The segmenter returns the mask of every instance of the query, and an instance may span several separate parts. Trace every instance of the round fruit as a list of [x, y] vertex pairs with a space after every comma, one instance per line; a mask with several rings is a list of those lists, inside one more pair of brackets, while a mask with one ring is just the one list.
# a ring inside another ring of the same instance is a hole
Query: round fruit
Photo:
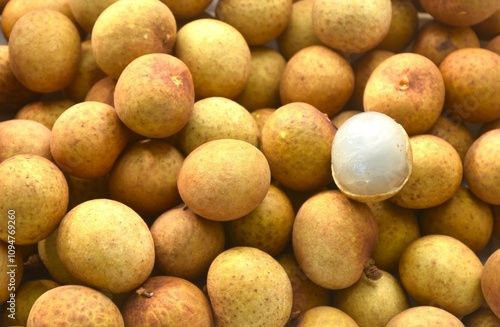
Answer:
[[466, 154], [464, 161], [464, 177], [472, 193], [482, 200], [493, 205], [500, 205], [500, 129], [494, 129], [482, 135], [476, 139]]
[[491, 309], [497, 317], [500, 317], [500, 277], [498, 273], [500, 266], [500, 250], [496, 250], [493, 254], [490, 255], [484, 265], [484, 269], [481, 278], [481, 286], [486, 302]]
[[331, 164], [334, 181], [341, 191], [349, 197], [361, 201], [382, 201], [394, 195], [405, 185], [412, 171], [412, 151], [409, 141], [408, 136], [402, 126], [386, 115], [376, 112], [364, 112], [353, 116], [344, 122], [338, 130], [332, 143]]
[[205, 143], [198, 147], [186, 157], [179, 173], [177, 183], [180, 195], [185, 204], [197, 214], [205, 218], [218, 221], [226, 221], [239, 218], [249, 213], [257, 207], [265, 197], [270, 187], [270, 169], [265, 156], [254, 146], [245, 141], [229, 139], [220, 139]]
[[480, 307], [484, 300], [481, 290], [481, 275], [483, 271], [483, 266], [480, 260], [473, 251], [464, 244], [456, 239], [445, 235], [428, 235], [420, 238], [409, 245], [401, 256], [399, 264], [399, 272], [402, 284], [410, 296], [420, 305], [433, 305], [441, 308], [457, 316], [467, 315]]
[[95, 199], [80, 204], [67, 213], [60, 224], [57, 236], [57, 252], [64, 265], [73, 276], [84, 283], [98, 289], [106, 290], [112, 293], [125, 293], [137, 287], [147, 279], [152, 271], [154, 264], [154, 242], [148, 227], [142, 218], [134, 211], [120, 202], [106, 199]]
[[122, 122], [133, 131], [141, 135], [152, 138], [162, 138], [170, 136], [178, 132], [188, 121], [193, 109], [195, 98], [192, 76], [188, 68], [182, 61], [171, 55], [160, 53], [153, 53], [140, 56], [125, 67], [116, 84], [114, 96], [114, 105], [118, 116]]

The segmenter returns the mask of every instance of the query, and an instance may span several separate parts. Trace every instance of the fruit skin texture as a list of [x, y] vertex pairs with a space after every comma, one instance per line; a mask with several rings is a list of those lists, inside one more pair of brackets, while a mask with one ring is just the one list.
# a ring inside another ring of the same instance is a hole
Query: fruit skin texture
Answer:
[[[20, 154], [9, 158], [0, 164], [0, 210], [4, 213], [1, 217], [0, 230], [0, 240], [7, 242], [12, 235], [8, 231], [8, 221], [15, 221], [15, 245], [34, 244], [42, 240], [55, 230], [66, 212], [68, 204], [68, 186], [64, 175], [54, 163], [43, 157], [31, 154]], [[16, 211], [11, 214], [12, 210]]]
[[500, 82], [500, 72], [498, 68], [500, 65], [500, 56], [492, 51], [481, 48], [463, 48], [452, 52], [440, 63], [439, 68], [444, 79], [446, 94], [444, 107], [451, 110], [453, 113], [465, 121], [473, 123], [485, 123], [493, 121], [500, 118], [500, 92], [498, 92], [498, 86]]
[[130, 327], [149, 326], [160, 326], [181, 327], [185, 326], [200, 327], [207, 327], [213, 325], [213, 318], [210, 304], [205, 295], [197, 286], [186, 280], [181, 278], [169, 276], [155, 276], [150, 278], [138, 289], [129, 295], [121, 310], [124, 319], [125, 325]]
[[9, 39], [9, 52], [10, 66], [16, 78], [26, 87], [36, 92], [49, 93], [61, 90], [68, 86], [76, 76], [80, 58], [81, 44], [79, 32], [71, 20], [63, 14], [54, 10], [42, 9], [29, 12], [21, 17], [15, 24]]
[[348, 61], [340, 54], [322, 45], [314, 45], [303, 49], [297, 52], [286, 64], [280, 81], [279, 90], [281, 101], [284, 104], [296, 102], [303, 102], [308, 103], [329, 116], [332, 116], [341, 110], [353, 93], [354, 87], [354, 73]]
[[472, 193], [482, 200], [493, 205], [500, 205], [500, 129], [494, 129], [482, 135], [476, 139], [468, 151], [464, 160], [464, 176]]
[[177, 176], [182, 164], [184, 157], [177, 149], [165, 141], [148, 139], [131, 144], [121, 155], [114, 165], [109, 175], [108, 186], [111, 198], [129, 206], [141, 215], [150, 216], [156, 216], [180, 203], [180, 198], [177, 188]]
[[249, 47], [241, 33], [229, 24], [213, 19], [198, 19], [185, 25], [178, 31], [174, 54], [187, 65], [193, 77], [196, 99], [200, 99], [213, 96], [219, 96], [233, 99], [241, 93], [245, 86], [249, 77], [251, 69], [251, 55]]
[[50, 150], [55, 161], [62, 170], [76, 177], [90, 179], [96, 178], [106, 175], [112, 168], [117, 158], [127, 143], [130, 132], [118, 117], [114, 108], [109, 105], [99, 102], [85, 101], [74, 105], [61, 114], [53, 125], [50, 141]]
[[464, 323], [466, 327], [487, 327], [500, 326], [500, 317], [496, 316], [494, 312], [488, 307], [482, 307], [474, 312], [462, 318], [462, 322]]
[[292, 230], [295, 213], [292, 205], [289, 199], [283, 191], [274, 185], [271, 185], [267, 194], [263, 201], [250, 213], [238, 219], [226, 222], [225, 227], [227, 238], [227, 244], [230, 246], [250, 246], [258, 248], [274, 257], [281, 253], [288, 244], [291, 239]]
[[419, 217], [421, 229], [423, 235], [436, 234], [442, 234], [454, 237], [465, 244], [476, 253], [479, 253], [487, 244], [490, 240], [493, 228], [493, 216], [489, 205], [472, 194], [468, 188], [461, 186], [450, 200], [438, 206], [419, 211]]
[[180, 205], [165, 212], [154, 221], [150, 229], [155, 245], [155, 264], [162, 273], [169, 276], [174, 276], [193, 281], [201, 277], [205, 276], [211, 263], [215, 257], [224, 251], [225, 241], [224, 229], [221, 222], [211, 221], [197, 215], [185, 205]]
[[481, 278], [481, 288], [485, 298], [486, 302], [496, 316], [500, 318], [500, 276], [498, 272], [500, 271], [500, 249], [498, 249], [490, 255], [485, 263]]
[[288, 188], [299, 191], [306, 191], [315, 190], [325, 186], [333, 180], [331, 172], [331, 147], [336, 130], [331, 123], [327, 116], [311, 105], [300, 102], [295, 102], [279, 107], [264, 124], [261, 134], [261, 149], [268, 161], [273, 178]]
[[481, 290], [481, 275], [483, 271], [483, 266], [480, 260], [473, 251], [464, 244], [456, 239], [445, 235], [430, 235], [422, 237], [410, 244], [400, 258], [399, 271], [402, 284], [410, 296], [420, 305], [431, 305], [439, 307], [457, 316], [469, 315], [483, 304], [484, 300]]
[[373, 48], [383, 40], [389, 31], [392, 13], [391, 0], [380, 0], [368, 2], [360, 0], [353, 1], [337, 0], [333, 1], [329, 0], [314, 0], [312, 13], [314, 30], [319, 39], [328, 46], [346, 53], [359, 53], [364, 52]]
[[292, 312], [290, 318], [291, 319], [295, 318], [304, 313], [308, 310], [318, 306], [330, 306], [332, 303], [332, 291], [324, 288], [312, 282], [304, 273], [299, 266], [292, 251], [288, 250], [280, 254], [277, 258], [277, 260], [287, 273], [291, 282], [293, 293], [293, 299]]
[[281, 265], [267, 253], [252, 247], [235, 247], [225, 251], [215, 258], [209, 269], [207, 277], [207, 289], [214, 313], [216, 326], [224, 327], [229, 326], [260, 326], [279, 327], [285, 325], [291, 313], [292, 303], [292, 287], [287, 274]]
[[270, 187], [271, 174], [268, 163], [264, 155], [254, 146], [244, 141], [229, 139], [220, 139], [207, 142], [198, 147], [186, 157], [180, 170], [177, 181], [179, 193], [184, 203], [197, 214], [205, 218], [218, 221], [226, 221], [239, 218], [249, 213], [257, 207], [265, 197]]
[[422, 134], [432, 127], [440, 115], [445, 101], [445, 85], [439, 69], [432, 61], [421, 55], [413, 53], [400, 53], [389, 57], [377, 66], [366, 83], [363, 99], [364, 110], [381, 112], [389, 116], [404, 127], [408, 135]]
[[160, 1], [152, 0], [141, 1], [127, 0], [121, 0], [111, 4], [98, 16], [92, 29], [91, 37], [93, 54], [98, 65], [105, 73], [117, 80], [127, 65], [135, 59], [146, 54], [158, 53], [171, 54], [176, 40], [177, 28], [175, 18], [169, 8]]
[[388, 322], [396, 315], [410, 307], [405, 290], [396, 278], [389, 273], [379, 270], [381, 277], [375, 280], [370, 278], [365, 274], [353, 285], [345, 289], [339, 290], [334, 294], [334, 306], [347, 314], [356, 321], [359, 327], [385, 327]]
[[407, 182], [398, 193], [389, 199], [392, 203], [406, 208], [415, 209], [423, 209], [439, 205], [445, 202], [451, 198], [459, 188], [462, 181], [463, 171], [463, 167], [462, 162], [458, 153], [451, 144], [436, 136], [428, 134], [410, 136], [410, 142], [413, 154], [413, 167], [412, 172]]
[[493, 14], [498, 7], [498, 1], [494, 0], [458, 0], [444, 1], [420, 0], [420, 2], [425, 11], [432, 15], [437, 20], [450, 25], [459, 26], [470, 26], [479, 23], [483, 21]]
[[310, 327], [325, 326], [348, 327], [358, 327], [358, 324], [348, 315], [342, 311], [337, 308], [329, 306], [318, 306], [311, 309], [305, 312], [294, 320], [293, 319], [290, 325], [293, 327]]
[[147, 225], [139, 215], [127, 206], [119, 202], [106, 199], [95, 199], [80, 204], [67, 213], [60, 224], [57, 236], [57, 252], [61, 260], [71, 274], [76, 278], [86, 284], [96, 288], [106, 290], [112, 293], [125, 293], [135, 288], [145, 281], [153, 270], [154, 262], [154, 241]]
[[27, 327], [40, 327], [51, 326], [72, 327], [81, 325], [82, 321], [94, 326], [98, 326], [120, 327], [124, 326], [123, 318], [118, 308], [108, 297], [94, 289], [85, 286], [75, 285], [64, 285], [52, 289], [44, 293], [35, 301], [28, 317]]
[[392, 273], [397, 269], [398, 263], [401, 255], [409, 244], [420, 237], [420, 230], [415, 210], [400, 207], [387, 200], [385, 201], [367, 203], [374, 215], [377, 222], [378, 230], [378, 235], [377, 242], [371, 256], [375, 262], [377, 267]]
[[50, 130], [44, 125], [35, 121], [23, 119], [12, 119], [0, 122], [0, 162], [17, 154], [35, 154], [46, 158], [47, 159], [52, 160], [52, 156], [50, 152]]
[[194, 107], [194, 89], [192, 76], [186, 65], [180, 60], [168, 54], [153, 53], [140, 56], [125, 67], [116, 84], [114, 96], [114, 106], [121, 121], [133, 131], [141, 135], [152, 138], [162, 138], [170, 136], [178, 132], [188, 121]]
[[349, 199], [339, 191], [329, 190], [318, 193], [307, 200], [298, 211], [294, 224], [292, 236], [292, 242], [295, 255], [300, 267], [311, 280], [322, 287], [335, 290], [349, 287], [359, 279], [375, 245], [378, 233], [376, 222], [372, 212], [366, 204], [357, 202]]
[[37, 298], [47, 291], [61, 285], [51, 280], [47, 279], [37, 279], [24, 282], [17, 290], [16, 295], [16, 319], [19, 325], [25, 326], [31, 309], [33, 305]]
[[432, 306], [417, 306], [408, 309], [393, 317], [385, 327], [458, 327], [464, 327], [464, 324], [454, 315], [442, 309]]
[[292, 13], [292, 1], [288, 0], [255, 1], [249, 0], [219, 0], [215, 10], [215, 14], [217, 18], [235, 27], [245, 38], [249, 45], [262, 45], [273, 40], [283, 32], [289, 23]]

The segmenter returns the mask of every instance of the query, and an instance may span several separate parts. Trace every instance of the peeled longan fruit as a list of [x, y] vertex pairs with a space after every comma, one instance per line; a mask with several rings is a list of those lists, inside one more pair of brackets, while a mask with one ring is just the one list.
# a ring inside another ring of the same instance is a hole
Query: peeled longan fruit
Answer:
[[406, 309], [392, 318], [386, 326], [387, 327], [420, 327], [424, 326], [433, 327], [437, 326], [458, 327], [464, 327], [464, 324], [457, 317], [445, 310], [434, 306], [417, 306]]
[[74, 101], [64, 98], [60, 99], [48, 99], [32, 102], [22, 107], [16, 114], [15, 119], [27, 119], [31, 120], [36, 121], [46, 126], [47, 128], [52, 129], [53, 126], [58, 117], [67, 109], [76, 104]]
[[187, 65], [193, 77], [196, 98], [200, 99], [213, 96], [219, 96], [233, 99], [243, 91], [249, 77], [251, 69], [251, 56], [249, 46], [240, 32], [229, 24], [213, 19], [199, 19], [188, 23], [179, 29], [175, 46], [174, 54]]
[[60, 115], [54, 124], [51, 134], [50, 145], [51, 152], [55, 161], [62, 170], [77, 177], [90, 179], [104, 176], [110, 171], [119, 155], [128, 142], [129, 131], [119, 118], [114, 108], [104, 103], [87, 101], [75, 104]]
[[257, 207], [265, 197], [269, 189], [271, 174], [266, 158], [256, 147], [244, 141], [229, 139], [220, 139], [207, 142], [198, 147], [186, 157], [179, 173], [177, 183], [180, 195], [185, 204], [197, 214], [205, 218], [218, 221], [226, 221], [239, 218], [249, 213]]
[[411, 1], [412, 0], [391, 0], [392, 12], [391, 21], [388, 33], [385, 37], [377, 46], [378, 49], [382, 49], [394, 52], [402, 52], [412, 41], [417, 31], [419, 22], [417, 10]]
[[336, 52], [324, 46], [310, 46], [299, 51], [288, 61], [284, 69], [280, 84], [280, 96], [282, 104], [288, 104], [294, 102], [304, 102], [310, 104], [329, 116], [332, 116], [343, 108], [351, 96], [354, 88], [354, 73], [348, 61], [342, 56]]
[[457, 151], [463, 163], [463, 161], [468, 150], [474, 141], [474, 137], [466, 124], [459, 118], [453, 115], [449, 109], [445, 109], [441, 116], [437, 120], [433, 126], [425, 134], [431, 134], [442, 138], [451, 144]]
[[31, 102], [39, 99], [40, 95], [36, 92], [29, 89], [19, 82], [12, 71], [9, 58], [9, 45], [0, 45], [0, 114], [10, 114], [15, 112], [25, 105]]
[[292, 12], [292, 0], [275, 0], [263, 1], [241, 0], [218, 0], [215, 10], [215, 14], [217, 18], [235, 27], [243, 36], [249, 45], [262, 45], [273, 40], [282, 33], [289, 23]]
[[363, 112], [353, 116], [344, 122], [337, 131], [334, 138], [331, 151], [331, 167], [333, 179], [340, 191], [350, 198], [363, 202], [382, 201], [396, 194], [407, 182], [412, 170], [412, 151], [408, 137], [403, 127], [386, 115], [376, 112]]
[[494, 52], [481, 48], [464, 48], [452, 52], [442, 61], [439, 67], [444, 80], [446, 93], [445, 107], [448, 108], [466, 122], [479, 123], [490, 122], [500, 118], [500, 92], [498, 92], [498, 86], [500, 82], [500, 72], [498, 68], [500, 65], [500, 56]]
[[288, 188], [295, 190], [304, 191], [316, 190], [325, 186], [332, 181], [331, 168], [331, 147], [336, 130], [331, 123], [327, 116], [314, 107], [306, 103], [294, 102], [280, 107], [272, 114], [264, 125], [261, 134], [261, 142], [260, 146], [269, 163], [273, 178]]
[[494, 0], [454, 0], [444, 1], [424, 0], [420, 0], [420, 2], [426, 12], [427, 12], [437, 20], [449, 25], [458, 26], [470, 26], [481, 22], [493, 14], [498, 8], [498, 1]]
[[181, 19], [183, 20], [190, 19], [194, 18], [203, 13], [205, 9], [209, 6], [212, 0], [191, 0], [187, 2], [184, 2], [176, 0], [160, 0], [168, 6], [174, 15], [177, 20]]
[[313, 0], [302, 0], [300, 1], [294, 1], [292, 8], [292, 14], [289, 22], [286, 28], [276, 39], [279, 50], [288, 61], [295, 53], [306, 47], [314, 45], [321, 45], [322, 43], [316, 35], [313, 28], [312, 15]]
[[52, 160], [49, 143], [50, 143], [50, 129], [38, 122], [30, 120], [20, 119], [13, 119], [0, 122], [0, 163], [8, 158], [18, 154], [35, 154], [46, 158]]
[[386, 59], [390, 57], [396, 53], [390, 51], [374, 49], [367, 52], [357, 59], [352, 65], [355, 77], [355, 81], [353, 93], [351, 97], [348, 105], [354, 109], [359, 110], [363, 110], [363, 98], [366, 84], [376, 67], [380, 64]]
[[43, 157], [32, 154], [18, 154], [0, 163], [0, 175], [2, 182], [0, 186], [0, 209], [5, 213], [0, 224], [0, 240], [7, 242], [12, 234], [8, 232], [8, 220], [14, 210], [15, 226], [15, 243], [20, 245], [37, 243], [47, 237], [51, 232], [55, 230], [66, 212], [68, 203], [68, 185], [63, 174], [54, 163]]
[[49, 93], [61, 90], [68, 86], [76, 76], [80, 59], [81, 45], [79, 32], [71, 20], [66, 16], [54, 10], [42, 9], [29, 12], [21, 17], [14, 26], [9, 41], [9, 52], [10, 66], [16, 78], [26, 87], [36, 92]]
[[491, 237], [493, 228], [493, 216], [489, 205], [482, 201], [472, 194], [468, 188], [460, 187], [450, 200], [438, 206], [419, 211], [419, 218], [421, 229], [423, 235], [440, 234], [451, 236], [461, 241], [477, 254], [487, 245]]
[[451, 144], [436, 136], [428, 134], [423, 134], [410, 137], [410, 142], [413, 154], [413, 167], [412, 172], [407, 182], [399, 192], [390, 198], [390, 201], [397, 205], [408, 208], [417, 209], [421, 209], [436, 206], [445, 202], [451, 198], [459, 188], [462, 181], [463, 168], [460, 156]]
[[494, 129], [482, 135], [476, 139], [466, 154], [464, 162], [464, 178], [473, 194], [483, 201], [493, 205], [500, 205], [500, 129]]
[[154, 53], [172, 53], [177, 33], [177, 27], [175, 19], [169, 8], [159, 0], [136, 1], [132, 0], [122, 0], [109, 5], [98, 17], [92, 30], [91, 38], [94, 57], [98, 65], [105, 73], [116, 80], [128, 64], [142, 55]]
[[177, 134], [180, 147], [185, 154], [189, 154], [196, 148], [202, 144], [215, 139], [236, 139], [245, 141], [255, 146], [259, 145], [259, 132], [257, 124], [253, 117], [243, 106], [232, 100], [221, 97], [209, 97], [195, 102], [192, 113], [186, 125]]
[[276, 107], [280, 105], [279, 87], [283, 72], [286, 62], [282, 55], [274, 49], [262, 46], [263, 47], [254, 47], [250, 49], [251, 53], [251, 71], [247, 82], [243, 90], [234, 100], [250, 111], [262, 108], [267, 108]]
[[353, 1], [337, 0], [314, 0], [312, 13], [313, 21], [313, 27], [316, 34], [322, 42], [330, 47], [346, 53], [362, 53], [374, 48], [383, 40], [389, 31], [392, 13], [391, 0], [379, 0], [367, 2], [360, 0]]
[[409, 245], [402, 254], [399, 264], [399, 273], [401, 281], [408, 294], [420, 305], [432, 305], [443, 309], [457, 316], [468, 315], [483, 305], [484, 299], [481, 290], [481, 275], [483, 271], [483, 265], [475, 253], [463, 243], [456, 239], [446, 235], [428, 235], [420, 238]]
[[450, 26], [435, 20], [430, 20], [423, 25], [419, 30], [411, 51], [422, 55], [428, 58], [438, 66], [448, 54], [458, 49], [471, 47], [480, 48], [480, 43], [478, 37], [470, 27], [464, 27]]
[[225, 249], [225, 235], [224, 228], [222, 223], [206, 219], [197, 215], [185, 205], [182, 204], [165, 212], [155, 219], [150, 229], [155, 245], [155, 263], [162, 273], [169, 276], [174, 276], [187, 279], [193, 281], [201, 277], [205, 276], [212, 261], [218, 255]]
[[424, 133], [435, 123], [442, 111], [445, 98], [445, 86], [439, 69], [432, 61], [421, 55], [410, 53], [401, 53], [389, 57], [377, 66], [366, 83], [363, 100], [364, 110], [381, 112], [389, 116], [404, 127], [409, 136]]
[[108, 186], [111, 198], [129, 206], [140, 214], [145, 216], [158, 215], [180, 203], [180, 199], [177, 188], [177, 176], [184, 160], [184, 156], [175, 147], [164, 141], [148, 139], [134, 143], [127, 147], [116, 161], [109, 175]]
[[498, 249], [489, 256], [485, 263], [481, 278], [481, 288], [483, 292], [486, 302], [491, 309], [497, 317], [500, 317], [500, 299], [499, 295], [500, 289], [500, 276], [498, 272], [500, 268], [500, 249]]
[[170, 136], [178, 132], [187, 122], [192, 112], [195, 99], [192, 76], [188, 68], [182, 61], [171, 55], [160, 53], [154, 53], [141, 56], [133, 61], [125, 68], [117, 82], [114, 95], [114, 103], [117, 114], [127, 127], [136, 133], [150, 138], [162, 138]]

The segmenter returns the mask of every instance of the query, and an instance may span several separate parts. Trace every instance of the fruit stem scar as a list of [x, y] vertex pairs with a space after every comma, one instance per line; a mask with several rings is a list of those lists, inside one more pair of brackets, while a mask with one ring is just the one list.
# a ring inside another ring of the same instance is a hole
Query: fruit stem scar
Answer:
[[143, 296], [149, 298], [153, 297], [154, 292], [148, 292], [144, 287], [140, 287], [140, 288], [136, 290], [136, 293], [141, 296]]
[[171, 78], [173, 82], [176, 86], [182, 85], [183, 84], [181, 79], [177, 76], [172, 76]]
[[401, 90], [405, 90], [409, 88], [409, 83], [410, 85], [409, 81], [408, 76], [405, 75], [404, 78], [401, 79], [399, 83], [399, 89]]

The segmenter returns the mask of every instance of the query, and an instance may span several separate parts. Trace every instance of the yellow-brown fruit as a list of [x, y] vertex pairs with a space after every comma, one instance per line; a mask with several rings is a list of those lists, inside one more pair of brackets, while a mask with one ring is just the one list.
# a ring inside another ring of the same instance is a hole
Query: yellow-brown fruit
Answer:
[[28, 13], [22, 16], [14, 26], [9, 41], [9, 52], [10, 66], [16, 78], [26, 87], [36, 92], [49, 93], [61, 90], [68, 86], [76, 76], [81, 54], [81, 44], [79, 32], [71, 20], [66, 16], [54, 10], [46, 9], [40, 9]]
[[424, 0], [420, 0], [420, 2], [426, 12], [433, 16], [435, 19], [447, 24], [455, 26], [470, 26], [481, 22], [493, 14], [498, 8], [498, 2], [495, 0], [454, 0], [444, 1]]
[[271, 174], [265, 155], [254, 146], [245, 141], [229, 139], [220, 139], [204, 143], [188, 155], [184, 161], [178, 176], [177, 185], [182, 200], [195, 213], [205, 218], [218, 221], [226, 221], [239, 218], [249, 213], [257, 207], [265, 197], [269, 189]]
[[299, 51], [288, 61], [284, 69], [280, 84], [280, 96], [282, 104], [287, 104], [295, 102], [304, 102], [315, 107], [322, 112], [330, 116], [332, 116], [341, 110], [353, 93], [354, 87], [354, 73], [348, 61], [338, 53], [324, 46], [310, 46]]
[[41, 156], [52, 161], [52, 156], [50, 152], [50, 129], [38, 122], [30, 120], [20, 119], [13, 119], [0, 122], [0, 163], [8, 158], [18, 154], [33, 154]]
[[418, 29], [419, 19], [417, 10], [411, 0], [391, 0], [392, 12], [391, 21], [388, 33], [382, 41], [378, 44], [376, 48], [394, 52], [396, 53], [401, 52], [411, 43]]

